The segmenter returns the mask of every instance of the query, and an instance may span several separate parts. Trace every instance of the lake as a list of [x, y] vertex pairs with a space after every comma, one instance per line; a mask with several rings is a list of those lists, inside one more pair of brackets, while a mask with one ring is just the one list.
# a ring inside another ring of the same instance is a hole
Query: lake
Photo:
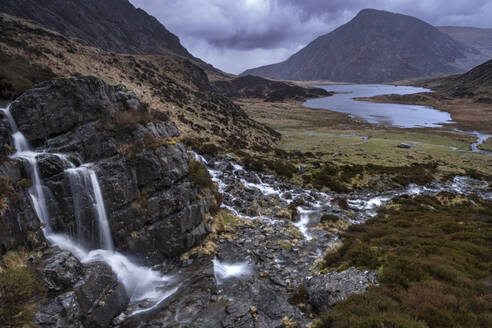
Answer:
[[440, 127], [445, 123], [453, 123], [450, 114], [427, 106], [408, 105], [383, 103], [375, 103], [364, 101], [359, 101], [352, 99], [359, 97], [369, 97], [386, 94], [411, 94], [431, 91], [427, 89], [407, 86], [372, 85], [335, 85], [317, 86], [328, 91], [333, 91], [337, 93], [332, 96], [324, 98], [310, 99], [303, 104], [305, 107], [325, 109], [337, 112], [348, 113], [364, 119], [368, 122], [374, 124], [382, 124], [405, 128], [428, 127]]

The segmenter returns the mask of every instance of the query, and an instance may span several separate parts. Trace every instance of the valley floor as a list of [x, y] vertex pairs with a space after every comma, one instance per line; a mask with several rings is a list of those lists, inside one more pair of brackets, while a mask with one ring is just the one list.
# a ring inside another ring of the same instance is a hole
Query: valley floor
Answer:
[[[463, 173], [467, 170], [473, 170], [483, 174], [489, 174], [492, 166], [492, 156], [477, 152], [472, 152], [472, 144], [477, 141], [475, 136], [445, 128], [422, 128], [406, 129], [390, 127], [383, 127], [369, 124], [360, 119], [352, 119], [346, 114], [323, 110], [311, 109], [303, 107], [301, 102], [268, 103], [261, 100], [244, 99], [237, 102], [252, 118], [274, 129], [282, 134], [282, 138], [279, 144], [279, 148], [288, 151], [310, 152], [316, 154], [320, 160], [336, 162], [338, 164], [357, 164], [364, 165], [371, 164], [389, 166], [402, 166], [414, 163], [433, 162], [439, 162], [439, 170], [441, 174], [454, 173]], [[478, 148], [485, 150], [490, 148], [490, 139]], [[411, 145], [411, 149], [404, 149], [396, 147], [401, 143]]]

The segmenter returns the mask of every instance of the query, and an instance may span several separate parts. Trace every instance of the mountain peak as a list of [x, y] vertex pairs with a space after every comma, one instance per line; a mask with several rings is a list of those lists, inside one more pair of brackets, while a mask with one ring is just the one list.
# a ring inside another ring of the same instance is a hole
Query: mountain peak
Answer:
[[354, 17], [356, 18], [360, 16], [370, 15], [374, 15], [391, 14], [395, 14], [388, 11], [385, 11], [372, 8], [366, 8], [361, 10], [360, 10], [358, 14]]
[[387, 82], [411, 78], [462, 72], [467, 68], [479, 63], [482, 58], [478, 58], [476, 50], [466, 46], [441, 32], [431, 25], [414, 17], [373, 9], [363, 9], [352, 20], [333, 31], [318, 38], [284, 62], [249, 70], [243, 73], [279, 79], [292, 80], [328, 80], [344, 82], [371, 83]]

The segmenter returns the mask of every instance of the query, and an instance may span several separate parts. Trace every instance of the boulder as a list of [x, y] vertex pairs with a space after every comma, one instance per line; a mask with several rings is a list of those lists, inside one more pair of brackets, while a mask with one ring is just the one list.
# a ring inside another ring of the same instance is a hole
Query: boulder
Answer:
[[47, 251], [45, 256], [49, 257], [44, 260], [44, 264], [41, 270], [44, 281], [49, 291], [58, 292], [69, 288], [75, 285], [82, 276], [83, 274], [83, 267], [77, 258], [76, 258], [70, 253], [66, 251], [62, 251], [57, 248], [52, 248]]
[[83, 316], [82, 320], [87, 327], [107, 327], [113, 318], [126, 309], [129, 303], [129, 297], [126, 292], [125, 287], [118, 280], [115, 274], [108, 265], [102, 262], [94, 262], [85, 266], [85, 276], [82, 282], [75, 286], [75, 294], [81, 313]]
[[45, 260], [45, 265], [42, 272], [49, 289], [53, 291], [63, 291], [63, 293], [55, 297], [41, 302], [33, 322], [37, 325], [44, 327], [71, 327], [75, 328], [90, 327], [98, 328], [107, 327], [114, 318], [126, 309], [129, 303], [129, 298], [124, 287], [118, 280], [116, 276], [109, 266], [102, 262], [96, 262], [83, 265], [69, 253], [56, 249], [48, 250], [49, 258]]
[[408, 144], [404, 143], [401, 143], [397, 145], [398, 148], [407, 149], [413, 148], [412, 147], [412, 146]]
[[340, 272], [334, 271], [324, 274], [316, 276], [307, 281], [307, 289], [310, 304], [321, 312], [329, 310], [337, 303], [345, 299], [352, 294], [359, 294], [364, 293], [369, 286], [377, 283], [376, 273], [372, 271], [362, 271], [355, 268], [348, 268], [350, 269]]

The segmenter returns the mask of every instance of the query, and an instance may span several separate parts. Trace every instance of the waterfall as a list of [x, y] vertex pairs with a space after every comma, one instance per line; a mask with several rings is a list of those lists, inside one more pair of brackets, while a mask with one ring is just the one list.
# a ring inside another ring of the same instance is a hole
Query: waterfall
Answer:
[[[125, 256], [115, 251], [100, 185], [96, 174], [89, 164], [83, 164], [77, 167], [65, 154], [32, 151], [24, 135], [19, 131], [9, 107], [1, 109], [7, 117], [12, 131], [12, 139], [17, 152], [10, 157], [24, 160], [28, 165], [28, 173], [32, 183], [29, 193], [35, 212], [43, 226], [43, 232], [50, 243], [70, 252], [83, 263], [102, 261], [109, 265], [127, 291], [132, 303], [143, 302], [149, 307], [142, 308], [136, 307], [133, 315], [154, 309], [164, 300], [176, 292], [180, 286], [169, 288], [174, 279], [164, 275], [147, 267], [136, 265]], [[50, 224], [50, 217], [46, 200], [46, 194], [49, 189], [44, 186], [39, 172], [37, 157], [41, 154], [56, 156], [62, 160], [68, 168], [63, 170], [69, 182], [73, 200], [74, 214], [77, 226], [77, 232], [71, 237], [61, 234], [53, 233]]]
[[[74, 213], [77, 225], [77, 231], [76, 235], [77, 241], [88, 248], [99, 248], [107, 250], [114, 250], [109, 223], [107, 217], [103, 199], [98, 180], [94, 171], [86, 166], [81, 166], [76, 168], [71, 168], [64, 170], [67, 176], [70, 184], [74, 206]], [[92, 230], [97, 230], [97, 234]]]
[[25, 160], [28, 164], [28, 173], [32, 182], [32, 186], [29, 190], [29, 194], [38, 217], [43, 226], [43, 230], [46, 234], [51, 231], [48, 209], [47, 208], [45, 196], [44, 187], [41, 182], [36, 158], [39, 153], [30, 150], [30, 147], [28, 142], [24, 135], [19, 131], [15, 121], [10, 111], [10, 105], [5, 109], [1, 109], [8, 119], [12, 132], [12, 140], [13, 140], [16, 152], [11, 158], [19, 158]]

